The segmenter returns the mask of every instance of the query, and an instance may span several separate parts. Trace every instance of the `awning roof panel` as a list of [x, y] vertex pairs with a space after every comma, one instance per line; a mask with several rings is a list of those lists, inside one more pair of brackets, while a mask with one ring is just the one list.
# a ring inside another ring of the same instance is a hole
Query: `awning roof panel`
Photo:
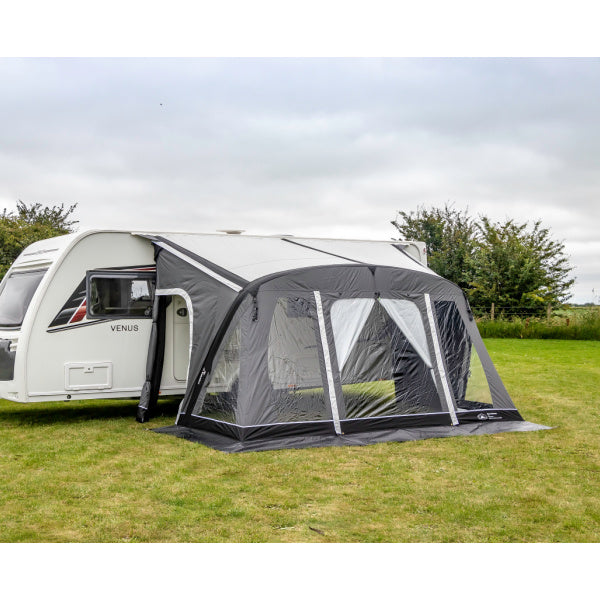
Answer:
[[341, 240], [310, 238], [299, 238], [293, 237], [292, 241], [310, 246], [318, 250], [341, 255], [353, 260], [370, 264], [403, 268], [433, 274], [433, 271], [410, 257], [396, 247], [395, 244], [403, 245], [397, 242], [383, 241]]
[[404, 268], [433, 274], [431, 270], [412, 259], [393, 246], [393, 242], [383, 242], [336, 240], [309, 238], [208, 234], [168, 233], [139, 234], [145, 237], [158, 239], [185, 250], [214, 264], [250, 282], [267, 275], [300, 268], [363, 263]]

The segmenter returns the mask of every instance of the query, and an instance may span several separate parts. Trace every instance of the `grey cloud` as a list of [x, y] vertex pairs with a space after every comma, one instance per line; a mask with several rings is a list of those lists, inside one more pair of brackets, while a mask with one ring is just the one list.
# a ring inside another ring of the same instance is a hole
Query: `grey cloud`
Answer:
[[541, 219], [566, 241], [583, 286], [600, 279], [600, 270], [586, 252], [598, 240], [600, 179], [596, 168], [600, 158], [600, 62], [595, 59], [420, 59], [109, 59], [19, 60], [0, 60], [0, 203], [10, 208], [18, 198], [30, 202], [78, 202], [81, 226], [95, 226], [213, 230], [233, 226], [252, 231], [382, 238], [395, 235], [389, 223], [398, 208], [410, 211], [419, 204], [441, 204], [447, 201], [496, 218]]

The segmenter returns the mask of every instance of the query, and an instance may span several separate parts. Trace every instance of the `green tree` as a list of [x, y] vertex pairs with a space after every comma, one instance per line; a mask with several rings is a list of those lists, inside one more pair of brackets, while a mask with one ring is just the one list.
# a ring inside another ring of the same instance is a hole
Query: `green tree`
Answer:
[[430, 267], [439, 274], [455, 283], [468, 294], [473, 306], [489, 310], [493, 302], [500, 310], [504, 307], [524, 313], [534, 314], [543, 312], [549, 303], [555, 305], [565, 302], [570, 296], [569, 291], [575, 280], [569, 276], [572, 268], [566, 255], [564, 243], [553, 239], [550, 230], [537, 221], [530, 227], [528, 223], [520, 224], [511, 219], [497, 223], [484, 216], [475, 219], [464, 213], [445, 205], [444, 209], [419, 207], [414, 213], [399, 212], [397, 220], [391, 221], [404, 238], [425, 241], [428, 246], [428, 262]]
[[0, 217], [0, 277], [4, 276], [18, 255], [30, 244], [37, 241], [73, 232], [78, 221], [71, 219], [78, 204], [65, 207], [63, 203], [59, 206], [45, 207], [38, 203], [28, 205], [18, 200], [16, 212], [4, 210]]
[[78, 204], [74, 204], [65, 209], [64, 203], [59, 206], [45, 207], [40, 203], [36, 203], [28, 206], [20, 200], [17, 201], [17, 212], [14, 216], [19, 220], [28, 225], [38, 224], [50, 227], [55, 232], [54, 236], [72, 233], [78, 221], [70, 220]]
[[528, 224], [517, 224], [511, 219], [494, 224], [486, 217], [480, 217], [477, 227], [478, 233], [478, 243], [473, 262], [473, 281], [468, 292], [474, 305], [488, 307], [494, 302], [498, 307], [512, 309], [534, 314], [545, 310], [548, 304], [559, 304], [565, 302], [570, 296], [569, 291], [575, 280], [569, 276], [572, 269], [565, 254], [564, 243], [552, 239], [550, 230], [542, 226], [541, 220], [535, 221], [530, 229]]
[[468, 289], [472, 280], [472, 264], [477, 242], [476, 236], [477, 232], [476, 224], [466, 211], [462, 212], [455, 209], [451, 206], [446, 205], [443, 209], [418, 207], [417, 211], [408, 213], [403, 211], [398, 212], [396, 218], [392, 223], [404, 238], [426, 242], [427, 247], [428, 265], [437, 273], [443, 277], [455, 283], [463, 289]]

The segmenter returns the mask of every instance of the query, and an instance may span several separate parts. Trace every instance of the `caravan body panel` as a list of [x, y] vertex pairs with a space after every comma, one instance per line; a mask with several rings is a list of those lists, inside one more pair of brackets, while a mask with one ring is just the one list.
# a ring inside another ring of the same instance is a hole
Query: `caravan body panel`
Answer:
[[[50, 281], [37, 310], [28, 345], [26, 366], [27, 400], [59, 399], [106, 396], [119, 397], [139, 394], [143, 382], [150, 323], [148, 318], [95, 320], [88, 319], [56, 327], [50, 327], [75, 289], [86, 280], [86, 274], [89, 270], [115, 268], [136, 265], [150, 265], [154, 262], [152, 249], [141, 240], [127, 234], [113, 233], [97, 233], [78, 240], [64, 256]], [[82, 367], [66, 367], [73, 363]]]

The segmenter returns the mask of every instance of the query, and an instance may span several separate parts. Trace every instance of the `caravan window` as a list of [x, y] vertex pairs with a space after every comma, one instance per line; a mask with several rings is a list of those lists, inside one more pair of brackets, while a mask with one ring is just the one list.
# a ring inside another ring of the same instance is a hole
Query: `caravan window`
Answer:
[[88, 317], [151, 318], [155, 285], [154, 274], [146, 273], [98, 272], [88, 273], [87, 297]]
[[21, 325], [31, 300], [43, 277], [46, 272], [45, 268], [44, 270], [40, 270], [19, 272], [13, 272], [4, 280], [0, 289], [0, 327], [17, 327]]

